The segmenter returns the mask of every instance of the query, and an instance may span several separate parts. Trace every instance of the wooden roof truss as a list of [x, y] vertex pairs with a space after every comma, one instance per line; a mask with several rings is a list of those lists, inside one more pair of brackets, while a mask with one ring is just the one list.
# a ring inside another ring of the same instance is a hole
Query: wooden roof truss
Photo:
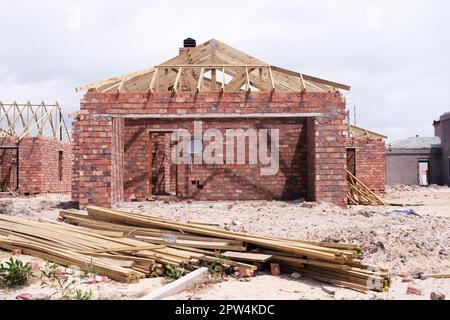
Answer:
[[25, 104], [19, 104], [15, 102], [11, 104], [4, 104], [0, 102], [0, 137], [10, 137], [17, 138], [19, 142], [25, 137], [46, 137], [51, 139], [70, 142], [71, 138], [61, 109], [57, 101], [50, 106], [44, 102], [38, 105], [34, 105], [29, 102]]
[[351, 125], [347, 123], [347, 127], [348, 137], [358, 139], [362, 138], [375, 139], [379, 139], [383, 140], [388, 138], [387, 137], [378, 133], [362, 128], [352, 125]]
[[76, 91], [87, 91], [108, 93], [121, 92], [141, 93], [148, 92], [221, 92], [256, 91], [271, 92], [269, 91], [292, 92], [335, 92], [339, 90], [350, 90], [349, 86], [329, 81], [270, 65], [258, 59], [237, 50], [219, 41], [213, 39], [203, 44], [189, 50], [159, 65], [136, 72], [126, 74], [101, 81], [77, 87]]

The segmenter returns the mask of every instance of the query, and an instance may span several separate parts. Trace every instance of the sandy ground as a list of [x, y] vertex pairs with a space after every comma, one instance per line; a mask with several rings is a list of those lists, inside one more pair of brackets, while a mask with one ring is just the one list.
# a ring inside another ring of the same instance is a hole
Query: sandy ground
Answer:
[[[399, 187], [390, 189], [385, 197], [385, 201], [414, 205], [403, 208], [395, 207], [369, 207], [355, 206], [345, 209], [323, 203], [305, 204], [301, 202], [272, 202], [262, 201], [240, 202], [175, 202], [167, 204], [162, 202], [128, 203], [119, 206], [123, 209], [182, 221], [199, 220], [220, 223], [223, 228], [251, 233], [317, 241], [338, 241], [363, 243], [366, 247], [362, 254], [365, 263], [388, 267], [395, 277], [392, 289], [387, 293], [377, 293], [363, 294], [345, 289], [335, 288], [336, 293], [334, 297], [322, 291], [323, 284], [309, 279], [292, 280], [288, 275], [274, 277], [261, 273], [246, 281], [230, 278], [223, 282], [205, 285], [191, 289], [171, 298], [176, 299], [429, 299], [431, 291], [440, 291], [450, 298], [450, 283], [448, 279], [434, 280], [417, 280], [413, 283], [402, 283], [402, 275], [406, 273], [433, 273], [450, 271], [450, 188], [443, 187], [421, 188]], [[30, 198], [0, 199], [0, 213], [14, 215], [30, 219], [44, 218], [53, 220], [57, 219], [59, 208], [70, 206], [69, 197], [65, 195], [44, 195]], [[132, 299], [137, 298], [162, 285], [162, 279], [146, 279], [137, 284], [129, 285], [112, 282], [92, 285], [83, 285], [87, 290], [92, 289], [95, 299]], [[0, 289], [0, 298], [12, 299], [19, 293], [42, 292], [39, 279], [35, 279], [31, 286], [11, 291]], [[387, 214], [395, 209], [413, 209], [417, 215], [409, 216]], [[406, 289], [409, 285], [424, 289], [423, 295], [419, 296], [406, 295]], [[0, 261], [6, 260], [10, 254], [0, 252]], [[19, 257], [25, 259], [30, 259], [41, 264], [46, 263], [38, 259], [27, 257]]]
[[[444, 280], [435, 280], [431, 279], [423, 280], [417, 280], [413, 283], [402, 283], [401, 277], [396, 277], [393, 282], [393, 285], [389, 292], [381, 293], [371, 292], [367, 294], [323, 284], [311, 279], [305, 278], [298, 280], [291, 279], [289, 275], [275, 277], [265, 274], [261, 274], [245, 280], [232, 278], [220, 283], [210, 284], [195, 287], [168, 298], [170, 300], [279, 300], [429, 300], [431, 292], [438, 291], [444, 293], [448, 299], [450, 292], [450, 286], [448, 281]], [[423, 295], [419, 296], [406, 295], [407, 286], [423, 289]], [[324, 286], [335, 291], [335, 295], [331, 295], [321, 290]]]
[[[33, 197], [19, 198], [0, 198], [0, 214], [5, 214], [32, 220], [37, 220], [41, 218], [57, 221], [60, 208], [67, 208], [71, 206], [69, 195], [59, 194], [47, 194]], [[155, 278], [153, 279], [144, 279], [137, 283], [127, 284], [111, 281], [105, 283], [85, 284], [78, 280], [72, 288], [77, 289], [87, 292], [92, 291], [92, 299], [113, 300], [137, 299], [164, 285], [164, 278]], [[50, 295], [55, 294], [52, 298], [57, 298], [62, 289], [56, 285], [56, 281], [50, 281], [37, 270], [45, 268], [46, 261], [28, 256], [20, 255], [13, 258], [37, 265], [37, 269], [34, 273], [28, 286], [10, 289], [0, 287], [0, 300], [5, 299], [14, 299], [21, 294], [30, 294], [40, 299], [46, 298]], [[12, 256], [11, 253], [0, 250], [0, 263], [7, 261]], [[76, 271], [64, 268], [60, 268], [61, 272], [71, 274], [73, 271], [77, 275]], [[47, 286], [42, 286], [43, 281], [47, 283]]]
[[[99, 300], [118, 300], [139, 299], [153, 290], [158, 288], [164, 285], [164, 279], [160, 278], [145, 279], [133, 284], [126, 284], [113, 281], [102, 282], [93, 284], [88, 284], [82, 283], [83, 277], [75, 282], [73, 286], [71, 286], [74, 290], [78, 289], [85, 293], [92, 291], [92, 299]], [[57, 299], [61, 297], [62, 290], [55, 280], [50, 280], [38, 270], [45, 269], [46, 263], [44, 260], [28, 256], [18, 255], [13, 259], [19, 259], [25, 263], [28, 262], [33, 265], [37, 265], [29, 284], [30, 285], [9, 289], [0, 287], [0, 300], [12, 300], [22, 294], [29, 294], [38, 299]], [[81, 275], [80, 273], [66, 268], [60, 267], [62, 274], [75, 275]], [[4, 262], [11, 257], [10, 253], [0, 251], [0, 262]]]

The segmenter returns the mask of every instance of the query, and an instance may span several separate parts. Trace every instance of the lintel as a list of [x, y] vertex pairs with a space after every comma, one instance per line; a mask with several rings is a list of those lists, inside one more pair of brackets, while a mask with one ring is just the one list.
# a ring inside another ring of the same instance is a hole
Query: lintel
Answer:
[[98, 116], [110, 116], [114, 118], [135, 119], [225, 119], [248, 118], [303, 118], [320, 117], [325, 115], [322, 113], [205, 113], [207, 114], [201, 113], [203, 114], [122, 114], [113, 115], [103, 114]]

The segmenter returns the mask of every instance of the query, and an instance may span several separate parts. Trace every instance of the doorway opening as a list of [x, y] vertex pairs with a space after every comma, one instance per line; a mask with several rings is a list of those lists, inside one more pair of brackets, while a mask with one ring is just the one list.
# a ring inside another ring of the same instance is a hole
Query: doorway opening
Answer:
[[171, 151], [175, 143], [171, 141], [171, 137], [172, 131], [163, 131], [159, 130], [156, 132], [149, 131], [149, 143], [148, 147], [149, 161], [149, 196], [177, 196], [177, 166], [171, 161]]
[[430, 161], [428, 160], [419, 160], [419, 185], [422, 186], [429, 186], [430, 182]]
[[19, 173], [19, 147], [0, 147], [0, 192], [6, 192], [17, 191], [19, 188], [19, 181], [18, 177]]
[[347, 151], [347, 169], [352, 175], [356, 177], [356, 149], [354, 148], [348, 148]]

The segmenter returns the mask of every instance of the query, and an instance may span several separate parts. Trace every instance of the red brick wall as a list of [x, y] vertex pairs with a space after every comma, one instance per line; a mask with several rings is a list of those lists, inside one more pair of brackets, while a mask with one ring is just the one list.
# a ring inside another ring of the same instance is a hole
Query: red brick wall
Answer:
[[[204, 93], [197, 95], [186, 93], [177, 94], [161, 93], [148, 95], [127, 93], [118, 95], [114, 94], [88, 93], [81, 102], [81, 108], [76, 126], [74, 150], [77, 154], [74, 169], [74, 188], [73, 199], [80, 202], [81, 207], [90, 204], [111, 206], [113, 202], [111, 185], [116, 181], [112, 174], [113, 118], [122, 115], [135, 116], [151, 114], [246, 113], [320, 113], [324, 116], [317, 117], [310, 126], [301, 121], [302, 133], [306, 144], [298, 150], [293, 150], [292, 141], [299, 138], [298, 131], [287, 131], [286, 135], [293, 134], [284, 152], [287, 160], [298, 157], [304, 161], [308, 158], [307, 164], [303, 167], [308, 169], [306, 176], [299, 160], [298, 173], [296, 167], [292, 168], [294, 180], [297, 178], [299, 187], [294, 193], [300, 193], [305, 190], [308, 195], [314, 195], [314, 200], [329, 201], [343, 206], [346, 191], [345, 178], [345, 146], [343, 141], [345, 126], [345, 103], [340, 94], [328, 93], [323, 94], [313, 93]], [[138, 168], [148, 166], [145, 157], [147, 150], [145, 129], [141, 126], [142, 133], [136, 134], [129, 131], [129, 127], [124, 128], [126, 132], [124, 162], [124, 173], [125, 197], [135, 190], [138, 197], [144, 196], [145, 185], [148, 181], [148, 170]], [[242, 185], [243, 190], [235, 189], [233, 194], [245, 194], [263, 198], [262, 193], [273, 194], [275, 199], [281, 196], [289, 175], [280, 176], [266, 184], [254, 180], [253, 168], [217, 168], [213, 174], [231, 177], [226, 181], [234, 186]], [[204, 189], [200, 192], [191, 190], [192, 184], [187, 187], [190, 177], [180, 167], [178, 187], [185, 187], [178, 190], [182, 194], [201, 199], [224, 199], [214, 186], [223, 187], [224, 183], [220, 184], [207, 179], [212, 175], [211, 168], [206, 166], [194, 167], [195, 173], [203, 183], [208, 182], [211, 187]], [[239, 125], [255, 125], [241, 118]], [[282, 123], [287, 123], [288, 119], [278, 120]], [[127, 153], [135, 158], [127, 159]], [[306, 150], [316, 150], [313, 154]], [[289, 197], [293, 194], [288, 190]]]
[[309, 148], [308, 153], [308, 163], [311, 174], [308, 181], [310, 188], [310, 200], [316, 200], [333, 203], [341, 206], [345, 206], [345, 198], [347, 193], [346, 174], [346, 151], [345, 144], [346, 140], [345, 136], [345, 115], [341, 109], [346, 107], [344, 103], [338, 105], [334, 105], [335, 111], [332, 115], [310, 119], [308, 123], [309, 127], [308, 144]]
[[[19, 168], [19, 192], [32, 194], [50, 192], [71, 192], [71, 186], [72, 150], [71, 143], [57, 141], [44, 138], [36, 138], [26, 137], [21, 142], [19, 146], [19, 155], [20, 159]], [[62, 179], [60, 182], [59, 169], [59, 152], [62, 151]]]
[[347, 138], [347, 148], [355, 148], [356, 154], [356, 177], [360, 180], [373, 191], [379, 193], [385, 192], [386, 180], [386, 167], [385, 148], [385, 144], [383, 140], [377, 140], [365, 138]]
[[[0, 146], [19, 146], [19, 188], [17, 191], [15, 185], [12, 189], [22, 194], [32, 194], [50, 192], [71, 192], [72, 168], [72, 147], [70, 143], [58, 141], [40, 137], [39, 138], [25, 137], [17, 145], [17, 139], [2, 139]], [[60, 182], [59, 152], [62, 151], [62, 179]], [[2, 164], [2, 173], [4, 168]]]
[[[270, 134], [270, 129], [280, 129], [280, 162], [278, 174], [274, 176], [260, 176], [261, 165], [250, 165], [248, 161], [248, 140], [246, 144], [246, 164], [242, 165], [236, 164], [196, 165], [188, 166], [179, 164], [177, 170], [170, 170], [177, 173], [178, 181], [177, 189], [179, 197], [200, 200], [218, 200], [222, 199], [237, 200], [271, 199], [292, 200], [305, 197], [307, 191], [306, 180], [307, 171], [306, 154], [306, 132], [304, 119], [268, 119], [262, 120], [248, 119], [244, 121], [235, 119], [236, 120], [225, 120], [203, 121], [203, 132], [212, 128], [220, 130], [225, 138], [225, 129], [267, 129]], [[154, 120], [131, 120], [126, 122], [125, 139], [125, 162], [124, 172], [126, 198], [133, 194], [139, 199], [145, 199], [149, 194], [149, 185], [148, 166], [149, 160], [147, 147], [149, 143], [148, 129], [172, 129], [183, 128], [189, 130], [193, 135], [193, 121], [187, 120], [182, 121]], [[200, 189], [191, 183], [198, 180], [204, 188]], [[226, 153], [226, 141], [224, 141], [224, 153]], [[235, 143], [235, 155], [237, 148], [237, 143]]]

